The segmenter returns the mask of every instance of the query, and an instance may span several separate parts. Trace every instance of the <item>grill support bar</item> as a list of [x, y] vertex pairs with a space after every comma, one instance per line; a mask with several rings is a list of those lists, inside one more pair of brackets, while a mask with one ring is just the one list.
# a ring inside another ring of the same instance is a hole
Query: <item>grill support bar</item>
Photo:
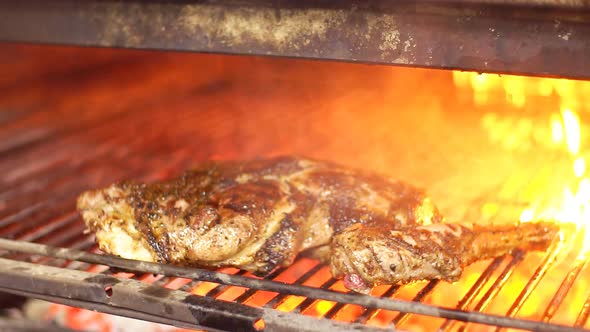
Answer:
[[[110, 266], [133, 271], [194, 279], [281, 293], [286, 293], [312, 298], [360, 305], [366, 307], [383, 309], [457, 320], [468, 322], [538, 331], [586, 331], [582, 329], [567, 326], [487, 314], [444, 308], [426, 304], [379, 298], [357, 294], [348, 294], [310, 287], [285, 284], [266, 280], [262, 280], [205, 270], [130, 260], [112, 256], [102, 255], [64, 248], [57, 248], [45, 245], [4, 239], [0, 239], [0, 249], [65, 259]], [[284, 315], [290, 315], [294, 317], [306, 317], [301, 315], [281, 313], [281, 318], [273, 317], [281, 322], [285, 321]], [[10, 278], [6, 280], [0, 279], [0, 287], [5, 287], [12, 284]], [[14, 262], [6, 259], [0, 259], [0, 277], [5, 267], [2, 262]], [[252, 308], [258, 310], [269, 311], [275, 314], [275, 310], [264, 308]], [[104, 288], [99, 291], [104, 297]], [[302, 328], [297, 323], [293, 328]], [[63, 271], [70, 271], [65, 269], [51, 268]], [[337, 324], [327, 320], [327, 324]], [[132, 308], [134, 303], [128, 303]], [[250, 317], [247, 312], [245, 318]], [[30, 264], [30, 266], [43, 266]], [[361, 329], [366, 327], [359, 325]], [[292, 322], [297, 322], [297, 318]]]
[[[115, 312], [120, 308], [132, 308], [144, 314], [141, 318], [162, 323], [163, 319], [171, 316], [187, 327], [197, 328], [210, 327], [226, 330], [248, 326], [252, 331], [254, 322], [262, 317], [261, 312], [253, 308], [203, 297], [192, 296], [187, 293], [169, 290], [143, 283], [130, 279], [117, 278], [106, 275], [33, 264], [0, 258], [0, 285], [5, 291], [12, 292], [26, 293], [33, 296], [44, 295], [56, 299], [71, 299], [111, 306]], [[215, 325], [236, 322], [234, 326]], [[32, 274], [33, 278], [25, 277]], [[151, 320], [149, 316], [155, 316]]]
[[40, 265], [0, 258], [0, 290], [11, 293], [33, 297], [64, 304], [160, 323], [175, 325], [179, 327], [227, 331], [255, 331], [254, 323], [262, 319], [269, 330], [292, 331], [313, 331], [319, 328], [324, 330], [344, 331], [351, 328], [361, 331], [382, 331], [380, 329], [359, 325], [351, 326], [347, 324], [287, 313], [265, 308], [256, 308], [233, 302], [227, 302], [152, 285], [131, 279], [118, 278], [106, 275]]
[[139, 1], [63, 0], [0, 1], [0, 40], [7, 41], [94, 46], [278, 56], [454, 69], [581, 78], [590, 78], [590, 17], [588, 0], [561, 1], [525, 0], [515, 1], [458, 0], [459, 4], [443, 1], [398, 1], [368, 0], [319, 1], [307, 0], [292, 2], [276, 0]]

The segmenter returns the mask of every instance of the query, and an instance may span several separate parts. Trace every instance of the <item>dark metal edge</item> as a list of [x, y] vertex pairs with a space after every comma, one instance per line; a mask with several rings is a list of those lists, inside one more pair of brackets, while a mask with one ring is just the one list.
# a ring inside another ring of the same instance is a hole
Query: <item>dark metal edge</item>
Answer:
[[77, 299], [88, 302], [102, 304], [121, 309], [131, 308], [135, 311], [153, 316], [175, 321], [197, 328], [210, 328], [229, 331], [234, 331], [238, 329], [245, 331], [254, 331], [254, 322], [263, 316], [262, 310], [231, 302], [220, 301], [210, 298], [196, 296], [185, 292], [171, 290], [130, 279], [117, 278], [106, 275], [33, 264], [0, 258], [0, 287], [7, 291], [18, 291], [50, 296], [54, 298]]
[[194, 1], [144, 1], [56, 0], [50, 1], [22, 0], [17, 2], [0, 1], [0, 37], [1, 41], [202, 52], [230, 54], [275, 56], [409, 66], [577, 78], [590, 78], [590, 14], [584, 0], [581, 8], [514, 6], [463, 2], [455, 4], [438, 1], [420, 2], [372, 0], [366, 1], [347, 0], [341, 1], [224, 0]]
[[28, 319], [4, 318], [0, 318], [0, 331], [23, 332], [76, 332], [74, 330], [67, 328], [54, 325], [49, 323], [29, 320]]
[[213, 332], [222, 332], [224, 331], [201, 326], [196, 326], [192, 324], [182, 322], [169, 318], [157, 316], [126, 308], [120, 308], [101, 303], [97, 303], [83, 300], [70, 298], [65, 298], [38, 293], [31, 291], [22, 290], [11, 288], [6, 288], [0, 287], [3, 291], [18, 295], [64, 305], [74, 307], [82, 308], [99, 312], [147, 321], [155, 323], [175, 326], [180, 328], [205, 330]]
[[195, 328], [216, 331], [256, 331], [254, 324], [259, 320], [263, 320], [267, 331], [313, 331], [317, 330], [346, 331], [383, 331], [382, 329], [356, 324], [349, 324], [295, 314], [282, 312], [273, 309], [252, 307], [237, 303], [218, 300], [213, 298], [197, 296], [186, 292], [174, 290], [129, 279], [119, 278], [107, 275], [41, 265], [0, 258], [0, 290], [7, 292], [118, 315], [186, 328]]
[[[95, 254], [72, 249], [58, 248], [34, 243], [4, 239], [0, 238], [0, 249], [17, 252], [21, 252], [115, 267], [134, 272], [150, 273], [187, 278], [280, 293], [303, 296], [314, 299], [322, 299], [336, 302], [354, 304], [369, 308], [375, 308], [416, 314], [495, 326], [506, 327], [535, 331], [566, 331], [579, 332], [588, 330], [558, 324], [534, 321], [530, 320], [441, 307], [427, 304], [375, 297], [361, 294], [345, 293], [305, 286], [281, 283], [262, 279], [258, 279], [206, 270], [125, 259], [113, 256]], [[0, 287], [2, 280], [2, 262], [8, 260], [0, 258]], [[296, 322], [301, 315], [291, 314], [292, 319]], [[255, 308], [259, 310], [268, 310], [265, 308]], [[59, 270], [72, 271], [67, 269]]]

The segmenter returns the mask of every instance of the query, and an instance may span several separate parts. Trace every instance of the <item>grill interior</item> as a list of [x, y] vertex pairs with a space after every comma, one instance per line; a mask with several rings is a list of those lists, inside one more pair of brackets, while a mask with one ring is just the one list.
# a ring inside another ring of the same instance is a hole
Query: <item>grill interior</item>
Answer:
[[[573, 179], [555, 174], [570, 174], [572, 160], [567, 153], [536, 139], [551, 132], [546, 120], [551, 111], [560, 108], [557, 96], [529, 96], [525, 109], [491, 96], [485, 105], [474, 102], [471, 90], [454, 83], [452, 72], [279, 59], [12, 45], [3, 45], [0, 91], [0, 238], [97, 253], [92, 235], [84, 234], [84, 225], [75, 210], [75, 199], [80, 192], [124, 179], [152, 181], [169, 177], [207, 158], [247, 158], [285, 154], [299, 154], [381, 172], [426, 188], [448, 220], [499, 224], [516, 222], [525, 208], [533, 203], [550, 204], [561, 195], [563, 183]], [[176, 294], [195, 294], [194, 309], [212, 308], [212, 318], [200, 320], [206, 329], [263, 328], [260, 317], [276, 313], [223, 306], [227, 302], [303, 315], [273, 317], [266, 326], [294, 327], [299, 316], [322, 317], [334, 322], [359, 323], [348, 327], [396, 327], [403, 330], [489, 330], [502, 326], [533, 329], [587, 328], [590, 299], [586, 285], [590, 277], [583, 233], [564, 225], [563, 238], [545, 253], [516, 252], [509, 256], [477, 263], [466, 268], [459, 283], [423, 282], [401, 287], [380, 286], [373, 290], [372, 296], [396, 301], [366, 302], [365, 307], [338, 295], [345, 290], [341, 282], [331, 278], [328, 268], [309, 258], [300, 258], [289, 268], [279, 269], [261, 283], [247, 283], [257, 278], [236, 269], [223, 269], [218, 272], [239, 276], [220, 283], [217, 274], [194, 272], [201, 280], [150, 273], [122, 272], [113, 259], [91, 264], [95, 256], [71, 258], [72, 252], [48, 252], [11, 242], [0, 242], [4, 257], [13, 262], [26, 262], [63, 269], [62, 276], [32, 283], [31, 295], [53, 297], [59, 281], [70, 284], [70, 297], [54, 301], [149, 320], [150, 316], [141, 316], [142, 304], [130, 302], [123, 307], [102, 307], [76, 290], [112, 283], [112, 279], [88, 280], [91, 275], [76, 274], [76, 270], [125, 278], [181, 292], [166, 296], [173, 308], [187, 302], [169, 300]], [[175, 311], [158, 322], [195, 328]], [[0, 280], [7, 280], [17, 272], [5, 261]], [[149, 292], [130, 294], [144, 300], [162, 288], [150, 288]], [[100, 290], [100, 298], [108, 300], [119, 288]], [[173, 268], [164, 272], [187, 277], [189, 272]], [[299, 285], [334, 291], [309, 293]], [[21, 269], [17, 276], [35, 278], [33, 272]], [[400, 303], [409, 304], [408, 310], [385, 310], [399, 307]], [[281, 288], [269, 280], [294, 285]], [[145, 267], [134, 266], [131, 270], [149, 272]], [[125, 284], [131, 289], [146, 290], [135, 284]], [[352, 294], [361, 304], [368, 298]], [[435, 310], [421, 303], [450, 309]], [[334, 329], [348, 328], [337, 324]], [[210, 303], [206, 299], [223, 300]]]

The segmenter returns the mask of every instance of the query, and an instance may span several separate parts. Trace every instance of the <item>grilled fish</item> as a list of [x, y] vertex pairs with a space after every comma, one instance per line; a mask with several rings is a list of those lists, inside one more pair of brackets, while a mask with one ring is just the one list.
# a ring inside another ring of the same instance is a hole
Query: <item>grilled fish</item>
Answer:
[[278, 157], [264, 160], [206, 162], [174, 179], [151, 184], [128, 182], [117, 183], [105, 188], [82, 193], [77, 200], [77, 206], [89, 230], [94, 232], [101, 251], [131, 259], [212, 268], [232, 266], [263, 276], [280, 266], [288, 266], [302, 252], [310, 252], [328, 262], [335, 277], [343, 278], [346, 286], [355, 291], [365, 292], [375, 285], [430, 279], [456, 280], [461, 273], [462, 267], [476, 260], [503, 255], [516, 248], [544, 249], [557, 233], [557, 226], [550, 223], [525, 224], [503, 229], [492, 228], [486, 229], [447, 223], [429, 197], [424, 192], [409, 184], [366, 172], [342, 167], [333, 163], [294, 157]]

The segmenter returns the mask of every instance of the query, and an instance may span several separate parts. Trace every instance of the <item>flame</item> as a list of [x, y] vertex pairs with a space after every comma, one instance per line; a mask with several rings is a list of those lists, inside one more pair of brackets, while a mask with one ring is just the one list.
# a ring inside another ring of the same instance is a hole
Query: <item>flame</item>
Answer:
[[565, 130], [565, 136], [567, 148], [572, 155], [578, 155], [580, 148], [580, 122], [578, 115], [570, 109], [566, 108], [561, 111], [561, 115], [563, 120], [563, 126]]
[[[525, 106], [528, 94], [533, 93], [546, 97], [554, 94], [559, 97], [560, 103], [558, 111], [551, 114], [549, 121], [549, 134], [539, 139], [552, 143], [557, 149], [565, 152], [571, 156], [572, 164], [572, 174], [564, 176], [564, 181], [573, 178], [573, 184], [564, 184], [560, 196], [553, 200], [550, 206], [538, 202], [534, 202], [523, 210], [520, 216], [520, 221], [529, 222], [543, 218], [556, 220], [565, 223], [574, 223], [579, 230], [586, 230], [586, 221], [590, 215], [590, 178], [586, 177], [586, 162], [582, 152], [582, 127], [579, 114], [575, 109], [580, 106], [579, 100], [590, 88], [590, 84], [586, 82], [563, 79], [554, 79], [525, 77], [508, 75], [482, 74], [471, 72], [454, 72], [453, 76], [456, 87], [470, 87], [473, 91], [475, 105], [479, 105], [477, 95], [484, 94], [488, 95], [493, 91], [503, 91], [507, 102], [518, 108]], [[482, 120], [483, 127], [488, 130], [493, 140], [503, 140], [504, 146], [509, 146], [509, 140], [514, 140], [513, 134], [523, 126], [514, 125], [514, 119], [504, 121], [494, 113], [488, 113]], [[583, 251], [590, 247], [586, 238]], [[518, 135], [517, 140], [523, 137]]]
[[532, 222], [535, 216], [535, 212], [533, 209], [529, 208], [525, 209], [524, 209], [519, 218], [521, 222]]
[[254, 326], [256, 330], [264, 330], [265, 328], [265, 324], [264, 320], [260, 319], [255, 322]]
[[[563, 191], [561, 203], [536, 211], [531, 206], [522, 212], [520, 220], [524, 222], [531, 221], [540, 217], [554, 220], [565, 223], [571, 223], [575, 224], [577, 230], [587, 233], [587, 222], [590, 216], [590, 178], [584, 177], [586, 170], [586, 163], [584, 157], [580, 155], [581, 145], [581, 129], [580, 118], [578, 114], [570, 108], [565, 105], [573, 104], [566, 98], [562, 103], [562, 108], [560, 112], [561, 118], [561, 126], [555, 123], [557, 117], [553, 116], [551, 120], [552, 125], [553, 141], [557, 143], [565, 143], [563, 146], [572, 157], [573, 161], [572, 166], [573, 174], [578, 180], [577, 184], [571, 186], [565, 185]], [[580, 257], [584, 260], [590, 248], [590, 239], [585, 236], [581, 250]], [[570, 93], [560, 85], [557, 85], [557, 91], [560, 91], [562, 96], [569, 96], [572, 98]]]
[[586, 171], [586, 164], [584, 158], [580, 156], [581, 157], [576, 158], [574, 162], [574, 174], [579, 178], [583, 177]]
[[316, 309], [318, 316], [322, 316], [328, 312], [334, 305], [334, 303], [332, 302], [327, 301], [323, 300], [319, 300], [316, 305]]
[[[559, 243], [555, 244], [555, 251], [546, 254], [556, 258], [555, 273], [536, 291], [531, 293], [527, 303], [516, 314], [521, 317], [571, 324], [576, 321], [580, 308], [585, 305], [587, 294], [584, 283], [579, 287], [575, 282], [567, 294], [562, 294], [565, 308], [550, 318], [544, 317], [545, 307], [556, 294], [566, 278], [570, 278], [572, 271], [586, 265], [590, 255], [590, 239], [588, 227], [590, 220], [590, 177], [587, 171], [586, 159], [589, 146], [585, 146], [585, 132], [581, 116], [585, 110], [584, 102], [590, 101], [590, 82], [561, 79], [538, 78], [488, 74], [481, 79], [477, 73], [453, 72], [455, 87], [473, 90], [473, 104], [477, 106], [493, 104], [481, 103], [481, 95], [496, 96], [503, 94], [508, 107], [522, 110], [509, 113], [487, 111], [480, 121], [491, 142], [498, 143], [511, 152], [515, 146], [542, 146], [545, 150], [530, 150], [532, 154], [552, 152], [557, 159], [548, 158], [546, 167], [539, 177], [534, 177], [521, 197], [526, 201], [518, 219], [522, 222], [533, 222], [539, 220], [550, 220], [563, 224]], [[512, 303], [515, 297], [524, 286], [535, 267], [531, 265], [522, 267], [522, 277], [515, 272], [516, 277], [506, 286], [505, 303]], [[482, 216], [486, 218], [496, 215], [493, 202], [482, 205]], [[506, 314], [506, 307], [492, 304], [488, 310], [502, 315]], [[528, 121], [527, 126], [518, 126], [523, 121]]]
[[471, 83], [473, 87], [474, 91], [474, 95], [475, 103], [479, 105], [486, 104], [488, 100], [488, 95], [486, 87], [489, 81], [487, 74], [478, 74], [480, 75], [475, 75], [471, 77]]
[[562, 143], [564, 139], [564, 131], [561, 119], [557, 114], [552, 114], [551, 119], [551, 129], [553, 142], [557, 144]]
[[506, 100], [514, 105], [518, 107], [522, 107], [526, 104], [525, 81], [526, 78], [522, 77], [514, 76], [507, 76], [504, 84], [504, 88], [506, 95]]
[[[561, 202], [553, 206], [537, 209], [531, 207], [524, 209], [519, 219], [523, 222], [527, 222], [542, 218], [555, 220], [564, 223], [572, 223], [576, 225], [577, 230], [586, 233], [587, 221], [590, 216], [590, 178], [585, 178], [586, 164], [584, 157], [580, 155], [582, 138], [580, 118], [577, 112], [568, 105], [576, 104], [571, 100], [576, 98], [571, 89], [572, 85], [570, 81], [562, 80], [557, 80], [557, 84], [552, 87], [562, 97], [561, 108], [559, 115], [553, 114], [550, 121], [553, 142], [560, 144], [573, 158], [572, 166], [573, 174], [579, 181], [573, 186], [564, 185]], [[580, 256], [584, 258], [590, 249], [590, 239], [585, 236]]]

